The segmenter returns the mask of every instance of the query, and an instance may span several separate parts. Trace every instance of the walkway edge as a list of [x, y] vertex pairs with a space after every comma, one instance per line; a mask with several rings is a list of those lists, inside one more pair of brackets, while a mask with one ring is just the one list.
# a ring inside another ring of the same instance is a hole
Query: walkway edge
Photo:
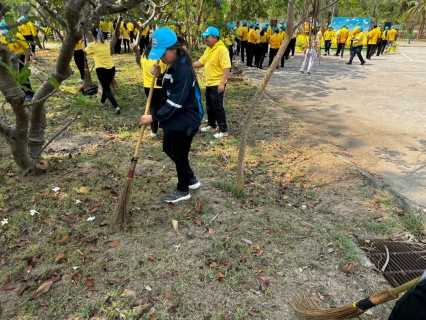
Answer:
[[389, 195], [393, 197], [404, 210], [408, 212], [424, 213], [426, 212], [426, 208], [421, 207], [398, 192], [388, 187], [378, 179], [368, 172], [353, 163], [349, 160], [342, 156], [337, 154], [334, 155], [350, 166], [359, 172], [372, 183], [375, 187], [380, 189], [384, 191]]

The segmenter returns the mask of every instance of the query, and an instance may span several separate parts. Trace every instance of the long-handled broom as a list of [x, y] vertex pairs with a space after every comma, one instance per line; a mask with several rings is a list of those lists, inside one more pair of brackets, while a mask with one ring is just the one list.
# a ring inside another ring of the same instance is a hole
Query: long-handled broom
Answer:
[[[84, 59], [84, 76], [83, 83], [79, 90], [75, 93], [77, 94], [86, 90], [92, 87], [93, 85], [92, 79], [91, 76], [91, 71], [89, 68], [87, 57], [87, 55], [83, 47]], [[84, 48], [86, 45], [86, 38], [84, 35]]]
[[420, 277], [395, 288], [384, 290], [360, 301], [344, 306], [335, 308], [327, 309], [320, 308], [311, 298], [304, 296], [289, 302], [293, 309], [302, 315], [311, 319], [321, 319], [332, 320], [349, 319], [354, 318], [362, 314], [369, 309], [378, 305], [398, 298], [401, 293], [407, 291], [417, 283]]
[[[125, 224], [129, 223], [129, 204], [131, 192], [131, 188], [135, 173], [136, 166], [140, 147], [143, 140], [143, 136], [146, 126], [144, 123], [141, 128], [139, 137], [133, 157], [131, 160], [130, 168], [128, 172], [127, 177], [124, 188], [119, 198], [117, 205], [113, 214], [113, 222], [116, 224]], [[156, 79], [153, 75], [152, 79], [148, 97], [146, 102], [145, 115], [149, 114], [150, 107], [152, 98], [154, 86]], [[159, 62], [157, 60], [157, 65]]]

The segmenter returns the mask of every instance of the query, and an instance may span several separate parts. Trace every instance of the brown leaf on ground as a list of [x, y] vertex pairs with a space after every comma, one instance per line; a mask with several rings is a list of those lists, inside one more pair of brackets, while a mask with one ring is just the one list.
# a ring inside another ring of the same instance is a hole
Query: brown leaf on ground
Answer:
[[86, 283], [88, 287], [93, 287], [94, 285], [94, 279], [87, 279]]
[[0, 265], [2, 265], [6, 264], [6, 260], [3, 258], [0, 263]]
[[17, 292], [18, 296], [22, 296], [24, 292], [31, 288], [31, 286], [26, 286], [24, 287]]
[[79, 275], [78, 273], [74, 273], [71, 278], [71, 282], [75, 284], [78, 283], [79, 279]]
[[231, 268], [232, 270], [232, 263], [230, 262], [229, 261], [226, 265], [226, 269], [229, 271]]
[[315, 301], [321, 303], [322, 303], [322, 300], [317, 297], [318, 296], [312, 295], [311, 298]]
[[118, 240], [110, 244], [110, 247], [114, 248], [118, 246], [120, 243], [120, 241]]
[[250, 285], [252, 284], [247, 284], [247, 286], [250, 290], [255, 291], [257, 291], [254, 286]]
[[100, 252], [100, 249], [99, 249], [95, 247], [91, 247], [90, 250], [92, 252]]
[[59, 243], [64, 244], [68, 242], [69, 240], [69, 236], [65, 236], [62, 240], [59, 241]]
[[167, 293], [165, 293], [165, 298], [171, 300], [173, 298], [171, 294]]
[[61, 253], [63, 254], [60, 254], [56, 257], [55, 262], [58, 263], [63, 262], [66, 258], [65, 254]]
[[196, 203], [195, 208], [195, 209], [197, 212], [201, 212], [201, 208], [202, 208], [200, 203]]
[[210, 235], [214, 234], [214, 230], [211, 228], [209, 228], [209, 233]]
[[253, 311], [249, 311], [249, 314], [254, 317], [257, 316], [257, 313]]
[[31, 298], [33, 299], [47, 292], [50, 288], [53, 283], [53, 281], [46, 281], [40, 286]]
[[272, 235], [273, 234], [275, 234], [275, 231], [274, 230], [270, 230], [268, 233]]
[[93, 293], [92, 289], [91, 291], [90, 289], [87, 294], [88, 299], [89, 298], [92, 297]]
[[218, 274], [218, 279], [220, 280], [225, 278], [225, 275], [222, 273], [218, 271], [217, 276]]
[[194, 219], [193, 222], [197, 224], [199, 226], [203, 225], [202, 224], [202, 222], [198, 219]]
[[118, 285], [118, 286], [122, 286], [127, 285], [130, 281], [130, 279], [128, 278], [123, 278]]
[[154, 262], [155, 262], [157, 258], [155, 257], [157, 256], [152, 255], [148, 257], [148, 259]]
[[152, 303], [155, 304], [158, 302], [149, 294], [147, 297], [147, 300]]
[[4, 291], [10, 291], [14, 289], [15, 287], [11, 285], [7, 286], [4, 288]]

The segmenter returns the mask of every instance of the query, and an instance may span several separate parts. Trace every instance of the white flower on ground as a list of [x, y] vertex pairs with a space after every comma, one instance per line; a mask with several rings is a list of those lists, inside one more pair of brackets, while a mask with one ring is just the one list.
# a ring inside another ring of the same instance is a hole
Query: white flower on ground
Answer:
[[88, 220], [86, 221], [90, 221], [88, 222], [95, 220], [95, 217], [90, 217], [86, 219]]
[[82, 203], [82, 201], [77, 199], [75, 203], [76, 203], [77, 206], [79, 204]]
[[37, 211], [33, 209], [31, 210], [30, 211], [31, 216], [33, 216], [37, 214], [39, 214], [41, 213]]
[[4, 218], [1, 222], [2, 225], [4, 225], [8, 224], [8, 219], [6, 218]]
[[60, 188], [58, 187], [56, 187], [51, 190], [54, 192], [59, 192], [60, 190]]

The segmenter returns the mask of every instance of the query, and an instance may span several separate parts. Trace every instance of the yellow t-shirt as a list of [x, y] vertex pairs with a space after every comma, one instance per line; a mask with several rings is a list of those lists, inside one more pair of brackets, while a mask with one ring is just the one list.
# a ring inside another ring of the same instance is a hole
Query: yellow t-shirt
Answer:
[[113, 23], [111, 20], [108, 24], [109, 30], [112, 32], [110, 33], [114, 33], [114, 30]]
[[285, 30], [281, 30], [279, 34], [282, 40], [283, 42], [286, 36], [286, 31]]
[[[141, 60], [142, 71], [143, 77], [143, 84], [145, 88], [150, 88], [151, 84], [152, 78], [153, 77], [150, 71], [152, 67], [156, 62], [156, 60], [149, 59], [144, 55], [142, 55]], [[161, 69], [161, 73], [164, 73], [167, 67], [160, 59], [159, 65]], [[155, 82], [154, 88], [161, 88], [161, 86], [158, 86]]]
[[352, 46], [355, 47], [362, 46], [364, 41], [364, 32], [360, 31], [362, 32], [360, 32], [354, 37], [355, 39], [353, 42]]
[[377, 41], [381, 34], [380, 29], [376, 28], [375, 28], [368, 32], [367, 36], [368, 40], [368, 44], [377, 44]]
[[135, 27], [134, 26], [132, 22], [128, 22], [127, 24], [127, 28], [130, 32], [134, 30]]
[[255, 30], [251, 28], [249, 32], [247, 37], [247, 41], [250, 43], [256, 43], [258, 37], [256, 32]]
[[398, 32], [396, 29], [390, 29], [392, 30], [388, 30], [388, 40], [390, 41], [394, 41]]
[[211, 48], [208, 47], [205, 51], [203, 55], [199, 60], [205, 67], [206, 86], [218, 86], [221, 82], [224, 69], [229, 69], [232, 67], [229, 55], [229, 51], [221, 39]]
[[107, 33], [108, 31], [108, 26], [107, 22], [103, 21], [100, 21], [99, 26], [99, 28], [103, 31], [101, 32]]
[[20, 35], [27, 36], [32, 35], [32, 27], [30, 23], [30, 22], [27, 23], [19, 26], [19, 32], [22, 34]]
[[272, 49], [279, 49], [282, 43], [283, 39], [280, 34], [276, 33], [275, 33], [270, 37], [269, 41], [271, 50]]
[[120, 38], [123, 39], [128, 39], [126, 40], [130, 39], [129, 30], [125, 28], [124, 29], [124, 24], [120, 29]]
[[75, 50], [82, 50], [82, 40], [80, 40], [77, 44], [75, 48]]
[[247, 41], [248, 33], [248, 28], [247, 26], [243, 26], [241, 30], [241, 41]]
[[343, 28], [339, 30], [340, 37], [339, 39], [339, 43], [346, 43], [347, 37], [348, 39], [349, 32], [347, 28]]
[[[17, 41], [7, 44], [7, 48], [11, 51], [17, 54], [21, 54], [25, 55], [26, 53], [26, 49], [30, 48], [29, 47], [29, 46], [22, 34], [20, 34], [19, 32], [15, 34]], [[5, 43], [3, 44], [6, 44], [6, 38], [2, 38], [2, 42], [4, 41]]]
[[93, 42], [88, 45], [85, 50], [87, 54], [93, 54], [94, 56], [95, 68], [99, 68], [112, 69], [114, 66], [111, 55], [110, 43], [106, 41], [105, 40], [103, 44], [100, 40], [99, 42]]
[[332, 40], [335, 35], [335, 32], [332, 30], [326, 30], [324, 33], [324, 40], [328, 40], [326, 41]]
[[149, 30], [149, 26], [147, 26], [142, 30], [141, 35], [142, 36], [147, 36]]
[[259, 42], [262, 43], [267, 43], [269, 39], [269, 33], [268, 35], [267, 30], [265, 30], [263, 36], [261, 34], [259, 37]]

